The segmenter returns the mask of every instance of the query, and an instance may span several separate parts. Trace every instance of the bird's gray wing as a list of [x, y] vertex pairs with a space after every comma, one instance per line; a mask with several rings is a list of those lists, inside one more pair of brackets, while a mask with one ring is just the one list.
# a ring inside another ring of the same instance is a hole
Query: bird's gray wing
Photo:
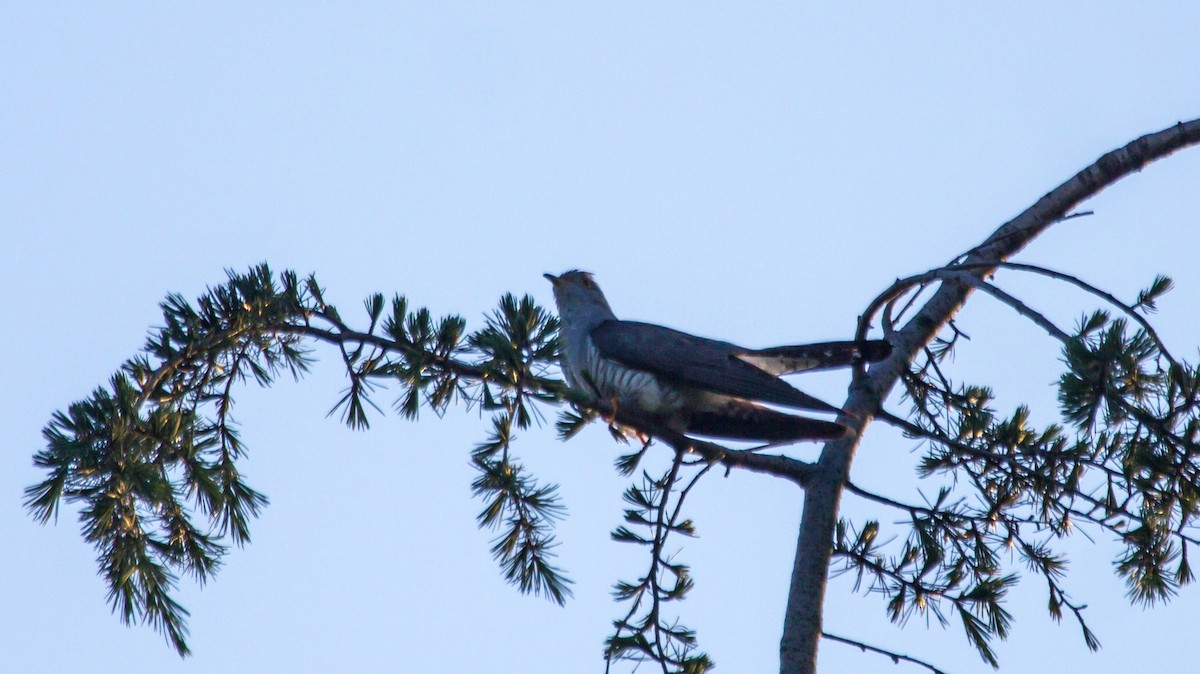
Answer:
[[591, 332], [591, 338], [600, 355], [634, 369], [649, 372], [667, 381], [721, 394], [787, 406], [838, 413], [836, 408], [796, 389], [785, 382], [738, 357], [751, 351], [726, 342], [703, 338], [660, 326], [637, 322], [612, 320], [604, 322]]

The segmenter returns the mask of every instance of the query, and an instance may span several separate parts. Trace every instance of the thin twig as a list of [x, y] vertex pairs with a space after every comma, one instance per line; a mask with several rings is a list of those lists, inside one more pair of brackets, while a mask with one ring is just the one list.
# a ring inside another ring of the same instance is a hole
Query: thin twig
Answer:
[[935, 674], [947, 674], [946, 672], [927, 662], [914, 657], [898, 653], [851, 639], [822, 631], [821, 636], [826, 639], [856, 647], [865, 652], [868, 651], [883, 655], [891, 659], [896, 665], [902, 661], [911, 663], [929, 670]]
[[[1179, 364], [1172, 356], [1150, 322], [1140, 313], [1131, 306], [1123, 302], [1110, 293], [1090, 284], [1075, 276], [1054, 270], [1026, 263], [1006, 262], [1001, 262], [987, 266], [1033, 273], [1069, 283], [1105, 301], [1111, 305], [1118, 308], [1136, 322], [1155, 343], [1164, 357], [1173, 367], [1180, 368]], [[980, 264], [965, 264], [957, 266], [963, 269], [978, 268]]]
[[[989, 452], [972, 447], [911, 423], [884, 410], [876, 412], [877, 418], [914, 435], [943, 444], [967, 455], [976, 460], [1008, 464], [1017, 472], [1047, 480], [1049, 477], [1032, 469], [1019, 461], [1019, 457]], [[1119, 535], [1128, 533], [1110, 525], [1107, 521], [1115, 517], [1124, 517], [1134, 522], [1142, 522], [1143, 518], [1121, 506], [1106, 503], [1084, 492], [1070, 489], [1063, 482], [1053, 481], [1055, 486], [1069, 492], [1072, 498], [1077, 498], [1106, 514], [1102, 519], [1066, 505], [1061, 505], [1064, 512], [1081, 518]], [[1123, 473], [1094, 461], [1073, 458], [1072, 461], [1105, 473], [1114, 478], [1124, 479]], [[1200, 546], [1200, 538], [1175, 530], [1170, 533], [1182, 541]], [[985, 489], [979, 485], [979, 493], [986, 493]]]
[[1023, 316], [1029, 319], [1047, 331], [1052, 337], [1064, 343], [1070, 339], [1070, 335], [1058, 327], [1041, 313], [1034, 310], [1020, 300], [990, 283], [971, 275], [963, 273], [955, 273], [960, 279], [972, 285], [1006, 304]]

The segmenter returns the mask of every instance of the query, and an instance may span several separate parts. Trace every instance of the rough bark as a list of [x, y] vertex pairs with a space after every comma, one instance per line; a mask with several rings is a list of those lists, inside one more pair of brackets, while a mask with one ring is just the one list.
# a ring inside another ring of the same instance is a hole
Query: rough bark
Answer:
[[[807, 475], [803, 511], [781, 643], [781, 674], [815, 674], [822, 629], [823, 603], [840, 500], [863, 429], [919, 351], [931, 342], [945, 324], [958, 312], [976, 285], [946, 280], [908, 323], [892, 335], [894, 354], [887, 360], [873, 366], [870, 371], [854, 379], [841, 421], [858, 431], [852, 437], [826, 444], [814, 469]], [[1084, 201], [1129, 174], [1180, 149], [1200, 143], [1200, 120], [1191, 120], [1142, 137], [1104, 155], [991, 234], [984, 242], [964, 255], [963, 264], [979, 265], [974, 273], [981, 278], [993, 271], [992, 265], [1007, 260]]]

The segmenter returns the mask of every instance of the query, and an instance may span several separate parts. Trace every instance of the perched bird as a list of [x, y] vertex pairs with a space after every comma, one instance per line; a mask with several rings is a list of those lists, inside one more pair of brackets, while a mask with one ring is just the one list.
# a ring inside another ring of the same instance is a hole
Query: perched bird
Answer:
[[657, 325], [617, 319], [591, 273], [570, 270], [560, 276], [544, 275], [552, 283], [565, 347], [562, 370], [570, 387], [614, 406], [651, 419], [683, 434], [770, 442], [837, 439], [850, 431], [843, 424], [779, 412], [754, 402], [834, 413], [840, 410], [794, 388], [778, 377], [786, 374], [848, 366], [860, 360], [873, 363], [889, 356], [892, 346], [884, 340], [849, 341], [755, 349], [699, 337]]

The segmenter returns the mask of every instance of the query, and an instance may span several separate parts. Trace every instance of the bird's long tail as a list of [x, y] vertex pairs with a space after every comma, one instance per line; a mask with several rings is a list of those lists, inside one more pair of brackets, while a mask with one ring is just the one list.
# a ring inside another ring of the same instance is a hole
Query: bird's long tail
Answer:
[[847, 367], [858, 361], [875, 362], [888, 358], [892, 351], [892, 345], [885, 340], [866, 340], [864, 341], [843, 341], [775, 347], [738, 354], [738, 358], [767, 372], [776, 376], [808, 371]]

